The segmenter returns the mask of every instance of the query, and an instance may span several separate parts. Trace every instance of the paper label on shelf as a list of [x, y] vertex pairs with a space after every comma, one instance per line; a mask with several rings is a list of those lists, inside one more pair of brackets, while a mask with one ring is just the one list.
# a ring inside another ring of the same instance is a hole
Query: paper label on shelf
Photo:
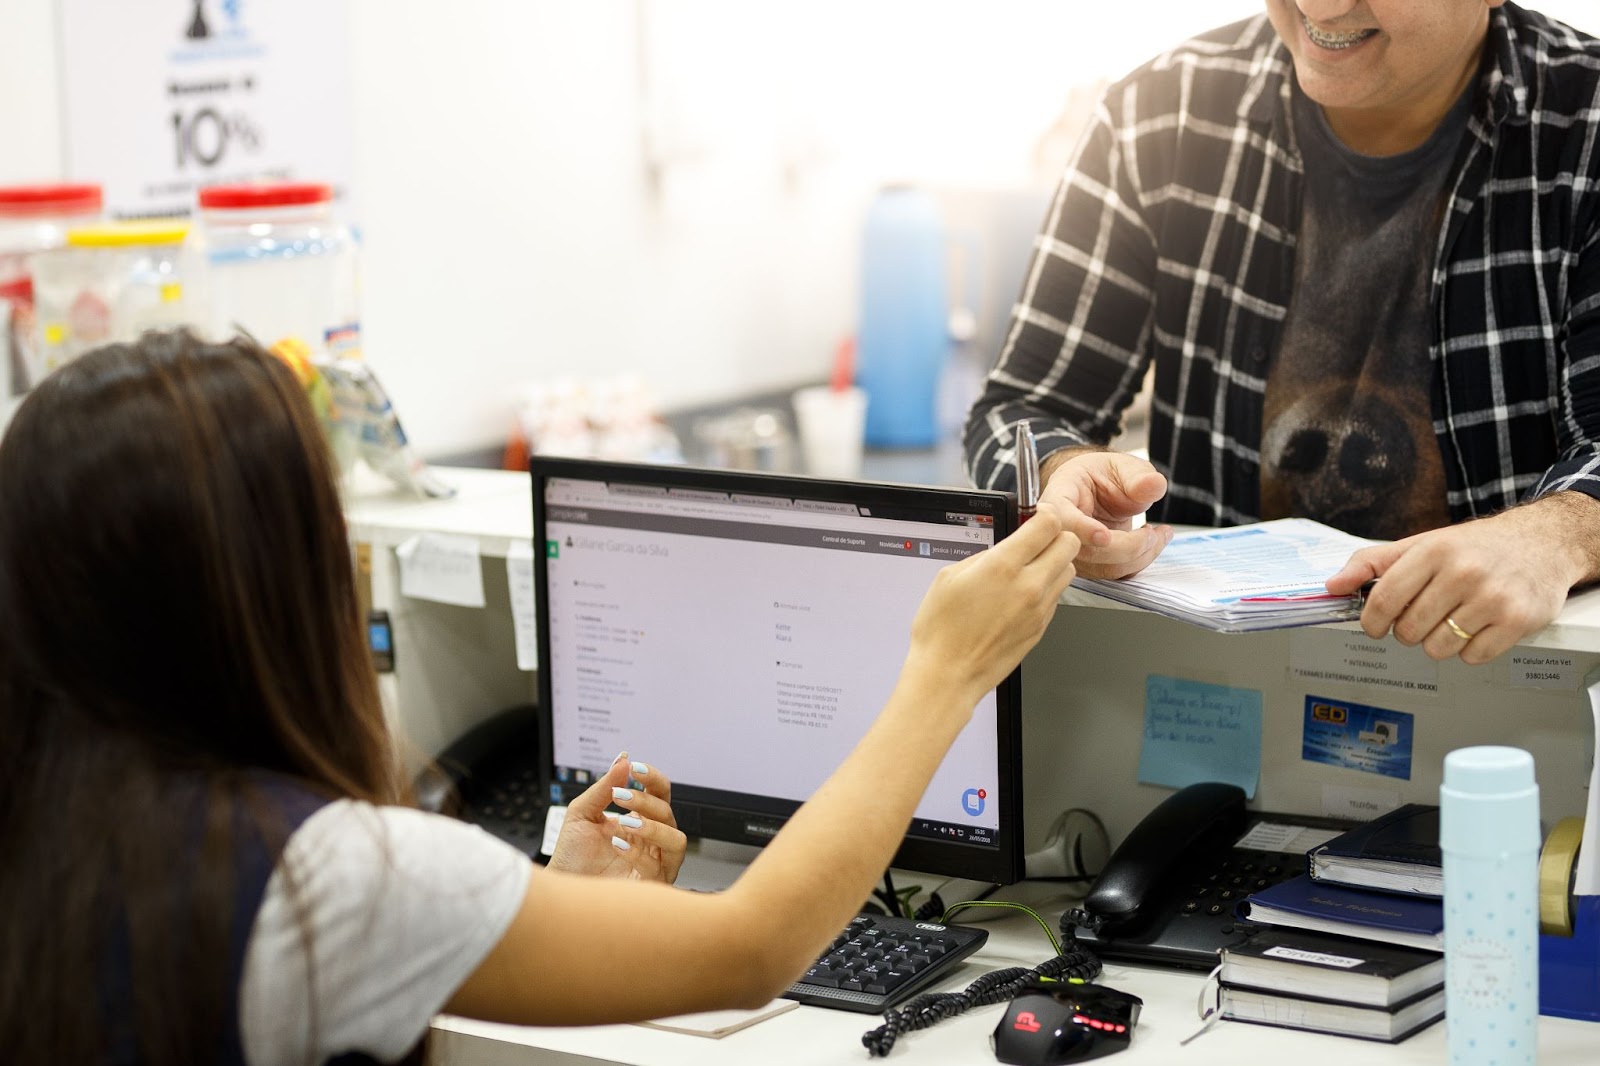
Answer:
[[1201, 781], [1221, 781], [1238, 785], [1249, 797], [1254, 795], [1260, 776], [1262, 718], [1262, 696], [1259, 691], [1226, 687], [1184, 679], [1150, 675], [1146, 679], [1145, 725], [1138, 772], [1138, 781], [1178, 788]]
[[1391, 690], [1438, 694], [1438, 664], [1419, 647], [1406, 647], [1392, 637], [1373, 639], [1364, 634], [1337, 630], [1308, 628], [1295, 630], [1290, 637], [1290, 676], [1310, 681], [1335, 681], [1382, 687]]
[[1403, 801], [1398, 790], [1376, 789], [1339, 785], [1323, 785], [1322, 790], [1322, 812], [1325, 816], [1368, 821], [1400, 806]]
[[1512, 687], [1552, 689], [1572, 691], [1581, 687], [1582, 675], [1575, 654], [1538, 650], [1517, 650], [1507, 655], [1509, 682]]
[[1373, 707], [1354, 702], [1307, 695], [1305, 699], [1302, 759], [1407, 780], [1411, 777], [1415, 717], [1408, 713]]
[[567, 810], [566, 806], [558, 805], [552, 805], [547, 808], [543, 836], [540, 849], [541, 854], [548, 855], [553, 855], [556, 842], [564, 825], [565, 815]]
[[532, 544], [528, 541], [512, 540], [506, 559], [508, 588], [514, 628], [518, 669], [528, 671], [537, 670], [537, 637], [535, 591]]
[[399, 561], [401, 593], [408, 597], [467, 607], [484, 607], [485, 601], [478, 541], [475, 537], [425, 532], [409, 539], [395, 549]]

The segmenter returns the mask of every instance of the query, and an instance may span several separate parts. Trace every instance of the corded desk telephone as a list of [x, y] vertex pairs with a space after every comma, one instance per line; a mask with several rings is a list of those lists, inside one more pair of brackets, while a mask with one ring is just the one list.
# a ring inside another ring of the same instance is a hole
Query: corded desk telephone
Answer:
[[421, 807], [477, 824], [539, 861], [548, 801], [540, 789], [540, 720], [536, 705], [523, 704], [498, 712], [457, 739], [419, 774], [414, 787]]
[[1079, 942], [1102, 957], [1209, 971], [1217, 962], [1217, 950], [1242, 943], [1260, 927], [1234, 917], [1236, 903], [1251, 892], [1306, 871], [1305, 850], [1356, 824], [1347, 820], [1249, 811], [1240, 787], [1208, 781], [1189, 786], [1168, 797], [1140, 822], [1111, 856], [1081, 906], [1062, 915], [1063, 934], [1072, 929]]

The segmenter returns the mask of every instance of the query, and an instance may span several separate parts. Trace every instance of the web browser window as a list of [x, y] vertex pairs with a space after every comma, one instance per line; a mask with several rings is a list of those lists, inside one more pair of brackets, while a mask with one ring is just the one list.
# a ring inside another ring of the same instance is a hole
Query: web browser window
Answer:
[[[622, 750], [663, 767], [674, 779], [675, 798], [778, 816], [791, 814], [847, 755], [885, 704], [907, 652], [912, 620], [937, 571], [994, 544], [995, 517], [961, 508], [958, 489], [919, 505], [807, 496], [805, 479], [777, 480], [781, 494], [553, 476], [542, 483], [544, 597], [540, 610], [552, 730], [553, 798], [558, 803], [585, 787]], [[1000, 829], [1002, 756], [996, 729], [997, 695], [989, 693], [939, 769], [916, 811], [908, 835], [981, 846], [995, 844]]]

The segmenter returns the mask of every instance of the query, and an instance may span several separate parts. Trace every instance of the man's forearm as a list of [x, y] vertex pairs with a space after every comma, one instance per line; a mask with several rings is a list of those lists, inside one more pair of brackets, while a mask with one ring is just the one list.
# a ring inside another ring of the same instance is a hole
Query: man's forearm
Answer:
[[1600, 500], [1583, 492], [1568, 490], [1546, 495], [1502, 513], [1506, 515], [1521, 513], [1523, 517], [1532, 519], [1535, 514], [1540, 529], [1549, 531], [1551, 540], [1572, 577], [1571, 587], [1581, 586], [1600, 580]]

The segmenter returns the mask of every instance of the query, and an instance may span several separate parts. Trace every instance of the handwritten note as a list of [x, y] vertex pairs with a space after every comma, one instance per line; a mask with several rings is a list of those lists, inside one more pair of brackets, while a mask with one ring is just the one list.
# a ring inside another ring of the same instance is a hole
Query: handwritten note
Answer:
[[1236, 784], [1252, 798], [1260, 776], [1262, 724], [1262, 697], [1260, 692], [1156, 675], [1147, 676], [1145, 724], [1138, 774], [1140, 782], [1177, 788], [1203, 781], [1220, 781]]
[[529, 671], [538, 669], [535, 585], [531, 542], [512, 541], [506, 559], [508, 589], [515, 635], [517, 665], [520, 670]]
[[474, 537], [431, 533], [425, 533], [409, 539], [395, 549], [399, 561], [401, 593], [408, 597], [467, 607], [484, 607], [485, 602], [478, 542]]

